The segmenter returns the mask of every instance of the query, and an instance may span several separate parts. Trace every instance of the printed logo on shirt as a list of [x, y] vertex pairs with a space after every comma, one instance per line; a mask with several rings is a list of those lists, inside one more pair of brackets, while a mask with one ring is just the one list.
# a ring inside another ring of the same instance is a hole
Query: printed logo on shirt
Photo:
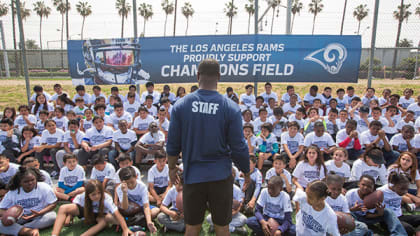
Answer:
[[408, 149], [408, 145], [405, 143], [400, 143], [398, 146], [399, 151], [407, 151]]
[[19, 126], [22, 126], [27, 124], [25, 120], [22, 118], [20, 120], [19, 118], [17, 122]]
[[358, 126], [364, 127], [368, 127], [367, 123], [362, 119], [361, 119], [357, 121]]
[[58, 139], [55, 137], [49, 137], [46, 139], [46, 143], [49, 145], [56, 144]]
[[132, 114], [136, 112], [136, 109], [131, 107], [130, 107], [125, 110], [129, 113], [133, 113]]
[[5, 176], [0, 178], [1, 182], [7, 185], [10, 180], [13, 176]]
[[92, 126], [92, 124], [88, 124], [84, 123], [83, 126], [84, 129], [87, 130], [91, 128]]
[[138, 129], [141, 130], [147, 130], [149, 125], [146, 123], [143, 123], [139, 124], [139, 125]]
[[287, 144], [289, 149], [292, 154], [297, 152], [298, 150], [298, 142], [296, 141], [287, 141]]
[[167, 185], [167, 177], [163, 176], [159, 177], [155, 177], [154, 180], [154, 185], [160, 186], [164, 186]]
[[19, 205], [23, 207], [24, 209], [28, 209], [33, 208], [39, 205], [40, 205], [41, 201], [39, 198], [28, 198], [26, 199], [20, 199], [16, 201], [17, 205]]
[[56, 121], [56, 127], [63, 127], [64, 126], [63, 123], [65, 122], [60, 121]]
[[193, 101], [192, 104], [192, 112], [196, 113], [209, 114], [215, 115], [216, 114], [218, 110], [219, 104], [215, 103], [211, 103], [198, 101]]
[[243, 98], [242, 100], [244, 104], [250, 104], [253, 102], [251, 100], [247, 98]]
[[379, 172], [375, 170], [366, 170], [368, 171], [363, 171], [362, 175], [368, 175], [372, 176], [375, 180], [376, 181], [379, 175]]
[[94, 143], [100, 143], [105, 142], [105, 137], [101, 135], [94, 135], [96, 136], [92, 136], [91, 141]]
[[307, 228], [308, 228], [317, 233], [324, 232], [324, 229], [321, 224], [317, 221], [310, 215], [305, 212], [301, 208], [302, 214], [303, 225]]
[[103, 182], [105, 178], [105, 176], [103, 175], [99, 176], [96, 176], [96, 179], [101, 182]]
[[315, 180], [319, 178], [319, 171], [304, 171], [304, 173], [303, 173], [305, 178], [307, 179], [311, 179]]
[[334, 205], [330, 205], [331, 208], [335, 211], [343, 212], [343, 207], [342, 206]]
[[385, 200], [385, 204], [389, 207], [393, 208], [395, 210], [399, 209], [401, 206], [401, 198], [393, 198], [391, 199]]
[[117, 141], [118, 139], [118, 143], [125, 144], [129, 144], [131, 140], [128, 138], [118, 138]]
[[140, 203], [142, 203], [142, 196], [140, 195], [136, 195], [128, 193], [128, 200], [134, 202], [135, 202], [139, 204]]
[[279, 205], [274, 204], [269, 202], [267, 202], [264, 208], [265, 208], [265, 209], [268, 213], [277, 214], [281, 212], [282, 212], [282, 207]]
[[327, 143], [326, 141], [316, 141], [312, 144], [315, 144], [318, 148], [322, 149], [323, 148], [328, 148]]
[[0, 135], [0, 142], [2, 142], [6, 141], [7, 137], [6, 135]]
[[67, 185], [72, 186], [76, 184], [78, 179], [78, 177], [76, 176], [67, 176], [65, 177], [64, 178], [64, 183]]

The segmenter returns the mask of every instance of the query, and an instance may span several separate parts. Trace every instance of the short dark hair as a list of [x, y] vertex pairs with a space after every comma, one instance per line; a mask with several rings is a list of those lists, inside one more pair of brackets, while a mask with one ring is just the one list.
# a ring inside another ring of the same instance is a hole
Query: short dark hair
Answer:
[[145, 100], [151, 99], [152, 101], [154, 99], [152, 95], [147, 95], [145, 98]]
[[288, 128], [295, 127], [299, 130], [300, 128], [299, 122], [298, 124], [296, 121], [291, 121], [293, 122], [288, 122], [288, 125], [287, 123]]
[[94, 86], [93, 86], [92, 90], [97, 90], [101, 91], [101, 87], [97, 85], [96, 85]]
[[93, 122], [97, 121], [95, 120], [100, 120], [105, 121], [103, 120], [105, 119], [100, 116], [96, 116], [93, 118]]
[[43, 92], [43, 87], [39, 85], [35, 85], [33, 88], [33, 91], [36, 92]]
[[133, 167], [129, 166], [127, 167], [125, 167], [120, 170], [119, 175], [120, 180], [127, 180], [134, 177], [134, 178], [136, 177], [136, 173]]
[[254, 128], [253, 124], [249, 123], [245, 123], [243, 126], [243, 129], [248, 128], [250, 128], [253, 132]]
[[200, 75], [209, 76], [219, 76], [220, 74], [220, 65], [218, 61], [214, 59], [203, 59], [205, 60], [201, 61], [198, 67], [198, 72]]
[[55, 84], [54, 84], [53, 88], [62, 88], [61, 84], [57, 84], [59, 83]]
[[96, 111], [102, 108], [102, 109], [106, 110], [106, 105], [101, 103], [99, 104], [95, 104], [94, 109]]
[[4, 124], [8, 124], [9, 126], [13, 126], [14, 123], [13, 120], [12, 120], [9, 118], [3, 118], [0, 122], [0, 123]]
[[78, 120], [74, 119], [68, 121], [68, 126], [73, 125], [77, 125], [79, 128], [79, 124]]
[[287, 85], [286, 90], [287, 91], [291, 89], [294, 89], [294, 86], [292, 85]]
[[73, 159], [77, 160], [77, 158], [75, 154], [71, 153], [66, 153], [63, 158], [64, 163], [66, 163], [67, 160]]
[[102, 154], [96, 153], [98, 154], [93, 155], [92, 159], [92, 163], [93, 165], [102, 164], [106, 163], [106, 161], [104, 157], [105, 156], [100, 155]]
[[375, 126], [382, 128], [383, 127], [382, 123], [376, 120], [373, 120], [373, 121], [369, 123], [369, 128]]
[[342, 88], [338, 88], [340, 89], [337, 89], [336, 93], [337, 91], [337, 93], [341, 92], [345, 93], [345, 90]]
[[119, 91], [118, 87], [114, 86], [115, 87], [111, 87], [111, 92], [118, 92]]
[[80, 91], [85, 91], [85, 89], [84, 85], [77, 85], [75, 89], [77, 92]]
[[145, 84], [146, 88], [150, 87], [154, 87], [154, 83], [150, 81]]
[[264, 129], [262, 128], [266, 129], [271, 133], [273, 128], [272, 124], [268, 122], [267, 122], [265, 124], [264, 122], [261, 126], [261, 129]]
[[117, 108], [123, 108], [123, 104], [120, 102], [118, 102], [114, 104], [114, 110]]
[[335, 108], [331, 108], [329, 111], [330, 114], [331, 112], [334, 113], [338, 114], [338, 110]]

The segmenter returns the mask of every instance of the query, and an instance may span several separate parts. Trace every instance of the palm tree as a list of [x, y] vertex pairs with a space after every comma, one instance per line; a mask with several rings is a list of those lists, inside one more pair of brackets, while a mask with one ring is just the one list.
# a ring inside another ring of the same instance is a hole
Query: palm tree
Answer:
[[397, 51], [398, 43], [399, 43], [402, 26], [402, 24], [404, 20], [408, 21], [408, 17], [413, 13], [408, 10], [410, 8], [411, 4], [404, 4], [404, 0], [401, 0], [401, 3], [399, 7], [398, 5], [398, 10], [397, 10], [393, 12], [394, 18], [398, 20], [398, 27], [396, 40], [393, 58], [392, 70], [391, 75], [391, 79], [395, 78], [394, 77], [394, 73], [396, 65]]
[[79, 1], [77, 5], [76, 3], [76, 8], [77, 12], [81, 15], [83, 19], [82, 23], [81, 34], [81, 38], [83, 41], [83, 36], [84, 28], [85, 18], [90, 15], [92, 14], [92, 9], [91, 5], [86, 2]]
[[9, 8], [7, 4], [5, 3], [1, 3], [0, 1], [0, 17], [4, 17], [3, 16], [7, 15]]
[[343, 33], [343, 29], [345, 17], [347, 2], [347, 0], [345, 0], [344, 5], [342, 20], [341, 24], [340, 35], [344, 34]]
[[367, 9], [367, 5], [365, 4], [361, 4], [356, 7], [353, 12], [353, 17], [355, 17], [359, 23], [358, 24], [358, 28], [357, 33], [359, 36], [361, 21], [368, 15], [369, 9]]
[[147, 20], [153, 16], [153, 14], [152, 5], [150, 4], [142, 3], [141, 5], [140, 3], [139, 9], [138, 7], [139, 13], [144, 19], [143, 34], [143, 38], [145, 35], [145, 29]]
[[163, 11], [164, 9], [165, 15], [164, 32], [164, 36], [166, 36], [166, 28], [168, 15], [172, 14], [174, 11], [174, 6], [173, 2], [169, 2], [169, 0], [164, 0], [161, 4]]
[[124, 18], [125, 20], [128, 16], [128, 14], [131, 10], [131, 5], [125, 0], [116, 0], [116, 4], [115, 6], [118, 11], [118, 13], [121, 17], [122, 18], [121, 33], [121, 38], [125, 37], [124, 36]]
[[415, 14], [419, 16], [420, 18], [420, 4], [419, 2], [418, 7], [416, 7]]
[[300, 15], [300, 11], [301, 11], [303, 7], [303, 3], [302, 3], [298, 0], [293, 0], [293, 2], [291, 10], [292, 14], [293, 14], [291, 26], [291, 33], [293, 30], [295, 15], [298, 14]]
[[[23, 73], [23, 69], [20, 64], [21, 59], [21, 55], [19, 53], [19, 60], [16, 50], [18, 48], [16, 34], [16, 19], [17, 15], [16, 6], [16, 2], [15, 0], [11, 0], [12, 18], [12, 25], [13, 39], [14, 47], [15, 53], [14, 51], [16, 73], [17, 75], [18, 76]], [[22, 21], [26, 21], [26, 20], [30, 15], [31, 14], [31, 10], [27, 8], [25, 8], [25, 2], [21, 2], [20, 5], [21, 11], [20, 9], [21, 17]]]
[[182, 12], [182, 13], [186, 18], [187, 19], [187, 23], [186, 28], [185, 35], [187, 35], [189, 24], [189, 18], [193, 16], [194, 12], [194, 8], [193, 10], [191, 3], [187, 2], [185, 2], [183, 7], [181, 8]]
[[45, 5], [46, 4], [42, 1], [39, 1], [33, 4], [34, 8], [34, 10], [36, 13], [40, 18], [40, 29], [39, 33], [40, 37], [40, 42], [41, 58], [41, 62], [42, 68], [44, 68], [43, 53], [42, 48], [43, 50], [42, 43], [42, 19], [43, 17], [48, 18], [48, 17], [51, 13], [51, 8]]
[[234, 4], [233, 0], [225, 4], [226, 9], [225, 7], [224, 11], [226, 15], [229, 19], [228, 30], [228, 34], [232, 35], [232, 30], [233, 18], [237, 13], [237, 9], [238, 9]]
[[268, 5], [272, 8], [273, 12], [272, 16], [271, 29], [271, 35], [273, 32], [274, 19], [275, 13], [275, 9], [280, 5], [281, 1], [282, 0], [267, 0]]
[[311, 2], [309, 4], [309, 12], [313, 14], [314, 14], [313, 22], [312, 35], [314, 34], [315, 23], [317, 14], [321, 12], [324, 6], [321, 2], [323, 1], [321, 0], [311, 0]]
[[[61, 25], [61, 50], [62, 52], [63, 50], [63, 46], [64, 28], [64, 23], [65, 19], [64, 19], [66, 12], [70, 9], [70, 5], [68, 4], [66, 7], [66, 3], [61, 0], [54, 0], [53, 3], [53, 4], [56, 8], [57, 11], [60, 12], [61, 16], [62, 16]], [[61, 62], [62, 68], [64, 67], [64, 55], [61, 51]]]
[[254, 4], [254, 0], [248, 0], [249, 4], [245, 4], [245, 9], [247, 12], [249, 16], [248, 21], [248, 35], [250, 32], [250, 26], [251, 16], [255, 14], [255, 8], [253, 2]]

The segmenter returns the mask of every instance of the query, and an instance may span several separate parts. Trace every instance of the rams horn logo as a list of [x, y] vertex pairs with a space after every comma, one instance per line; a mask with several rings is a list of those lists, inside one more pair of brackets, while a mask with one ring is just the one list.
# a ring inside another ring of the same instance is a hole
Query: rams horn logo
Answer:
[[346, 48], [342, 45], [338, 43], [332, 43], [323, 48], [322, 48], [311, 53], [304, 58], [304, 60], [307, 60], [315, 62], [322, 66], [323, 68], [331, 74], [335, 74], [339, 73], [344, 61], [346, 60], [347, 56], [347, 52]]

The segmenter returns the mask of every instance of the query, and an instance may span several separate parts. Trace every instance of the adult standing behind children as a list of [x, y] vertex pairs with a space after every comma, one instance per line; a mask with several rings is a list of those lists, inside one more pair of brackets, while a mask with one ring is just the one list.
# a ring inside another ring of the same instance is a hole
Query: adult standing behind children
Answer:
[[169, 129], [167, 149], [171, 181], [176, 184], [178, 179], [176, 174], [179, 169], [175, 166], [179, 155], [182, 151], [184, 184], [183, 191], [183, 206], [186, 228], [186, 235], [199, 235], [208, 202], [215, 228], [216, 235], [229, 235], [229, 226], [232, 216], [233, 178], [231, 173], [232, 169], [232, 160], [245, 175], [245, 190], [250, 182], [249, 157], [248, 148], [243, 136], [241, 112], [238, 105], [217, 92], [217, 84], [220, 79], [220, 65], [216, 60], [206, 59], [199, 64], [197, 76], [200, 89], [184, 97], [174, 105]]

